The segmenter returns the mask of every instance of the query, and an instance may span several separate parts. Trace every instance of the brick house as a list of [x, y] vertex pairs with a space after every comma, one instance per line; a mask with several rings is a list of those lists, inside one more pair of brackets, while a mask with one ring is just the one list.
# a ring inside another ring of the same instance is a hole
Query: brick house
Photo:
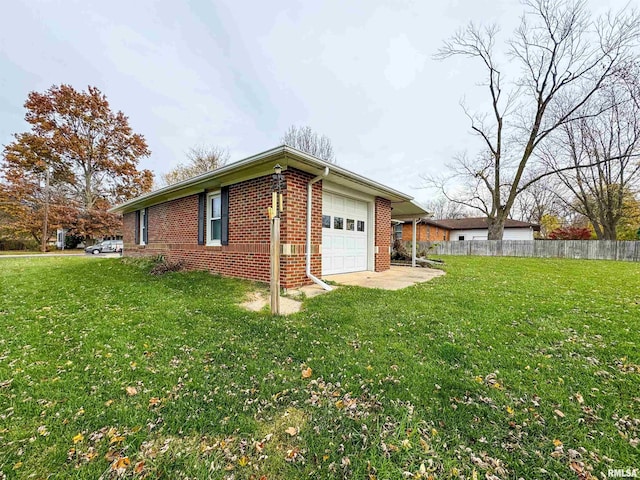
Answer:
[[[443, 225], [429, 219], [421, 219], [417, 222], [416, 229], [417, 242], [436, 241], [448, 241], [450, 238], [450, 234], [451, 230]], [[413, 222], [410, 220], [401, 220], [394, 222], [394, 239], [405, 241], [412, 241], [413, 237]]]
[[[487, 217], [468, 217], [467, 218], [434, 220], [429, 218], [423, 218], [418, 221], [416, 227], [417, 242], [426, 241], [443, 241], [486, 240], [488, 235]], [[503, 237], [504, 240], [534, 240], [534, 232], [540, 232], [540, 225], [510, 219], [506, 219]], [[394, 226], [394, 239], [405, 241], [413, 241], [413, 222], [409, 220], [398, 220]]]
[[283, 173], [283, 212], [281, 216], [281, 285], [285, 288], [294, 288], [307, 284], [324, 275], [360, 271], [382, 271], [390, 268], [391, 213], [419, 218], [427, 212], [412, 201], [412, 197], [342, 168], [287, 146], [281, 146], [139, 197], [111, 209], [124, 215], [124, 255], [129, 256], [154, 255], [162, 254], [171, 261], [182, 260], [189, 269], [206, 270], [220, 275], [269, 282], [269, 266], [270, 222], [267, 211], [271, 203], [273, 167], [279, 163]]

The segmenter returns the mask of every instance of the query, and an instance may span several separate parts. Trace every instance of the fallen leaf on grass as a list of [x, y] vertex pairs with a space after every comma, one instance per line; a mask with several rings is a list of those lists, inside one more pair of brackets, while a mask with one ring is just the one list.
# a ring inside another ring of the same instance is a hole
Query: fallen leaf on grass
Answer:
[[118, 452], [113, 450], [111, 450], [106, 453], [104, 458], [109, 462], [112, 462], [120, 456]]
[[119, 443], [124, 441], [126, 437], [122, 436], [114, 436], [112, 437], [111, 438], [109, 444]]
[[156, 397], [153, 397], [149, 399], [149, 408], [154, 407], [160, 404], [161, 402], [161, 400], [160, 399]]
[[310, 378], [312, 374], [312, 370], [309, 366], [308, 368], [302, 370], [301, 374], [302, 378]]
[[141, 473], [143, 471], [145, 463], [144, 461], [140, 461], [135, 465], [134, 472], [137, 474]]
[[129, 387], [126, 387], [126, 392], [129, 396], [133, 396], [137, 394], [138, 392], [136, 388], [131, 386], [127, 386]]
[[578, 474], [580, 475], [581, 474], [584, 472], [584, 469], [581, 463], [582, 462], [571, 462], [570, 464], [570, 468]]
[[297, 428], [292, 426], [285, 430], [285, 433], [289, 434], [291, 436], [295, 436], [298, 432]]
[[287, 450], [285, 460], [288, 462], [292, 462], [296, 461], [299, 457], [301, 457], [300, 453], [300, 449], [297, 447], [295, 447], [292, 449]]
[[72, 438], [74, 444], [76, 444], [84, 440], [84, 437], [82, 433], [80, 433], [75, 436], [74, 435], [73, 440]]
[[553, 442], [554, 446], [558, 447], [559, 446], [563, 445], [563, 442], [557, 439], [554, 439]]
[[127, 457], [120, 457], [116, 461], [115, 460], [111, 466], [111, 470], [117, 472], [117, 474], [122, 475], [127, 469], [130, 465], [130, 459]]
[[112, 404], [113, 404], [114, 401], [111, 399], [109, 400], [108, 400], [103, 404], [107, 407], [108, 407]]
[[561, 411], [559, 409], [555, 409], [554, 412], [558, 417], [563, 418], [565, 417], [565, 414]]

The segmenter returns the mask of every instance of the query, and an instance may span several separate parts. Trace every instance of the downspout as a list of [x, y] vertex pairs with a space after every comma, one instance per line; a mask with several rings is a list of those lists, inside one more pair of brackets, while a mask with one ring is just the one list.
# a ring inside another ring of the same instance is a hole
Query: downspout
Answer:
[[417, 224], [419, 220], [419, 219], [414, 218], [412, 222], [412, 267], [415, 268], [416, 266], [417, 235]]
[[306, 248], [306, 273], [307, 277], [327, 291], [331, 291], [332, 287], [316, 277], [311, 272], [311, 232], [312, 210], [312, 185], [325, 177], [329, 174], [329, 167], [325, 167], [323, 174], [317, 176], [308, 182], [307, 217]]

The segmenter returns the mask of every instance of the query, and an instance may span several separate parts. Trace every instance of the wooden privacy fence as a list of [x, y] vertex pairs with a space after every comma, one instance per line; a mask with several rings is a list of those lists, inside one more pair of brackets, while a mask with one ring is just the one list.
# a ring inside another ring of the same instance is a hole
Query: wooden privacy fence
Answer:
[[473, 240], [463, 241], [417, 242], [417, 248], [418, 252], [434, 247], [427, 253], [437, 255], [513, 256], [520, 257], [562, 258], [634, 261], [640, 261], [640, 241], [579, 240], [535, 240], [531, 241], [519, 240]]

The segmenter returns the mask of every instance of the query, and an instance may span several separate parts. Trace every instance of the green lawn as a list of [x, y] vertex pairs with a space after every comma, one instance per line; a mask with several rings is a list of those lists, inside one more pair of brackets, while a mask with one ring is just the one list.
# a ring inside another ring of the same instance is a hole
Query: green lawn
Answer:
[[46, 254], [38, 250], [4, 250], [0, 251], [0, 256], [7, 255], [31, 255], [64, 254], [81, 254], [85, 251], [81, 249], [71, 249], [59, 250], [55, 249], [46, 253]]
[[200, 273], [174, 273], [154, 278], [143, 266], [116, 259], [70, 258], [0, 259], [0, 478], [107, 478], [111, 477], [277, 479], [318, 478], [479, 478], [601, 478], [611, 468], [640, 468], [640, 265], [620, 262], [459, 257], [447, 258], [447, 275], [431, 282], [396, 292], [347, 287], [306, 301], [304, 312], [283, 319], [244, 311], [235, 304], [257, 285]]

